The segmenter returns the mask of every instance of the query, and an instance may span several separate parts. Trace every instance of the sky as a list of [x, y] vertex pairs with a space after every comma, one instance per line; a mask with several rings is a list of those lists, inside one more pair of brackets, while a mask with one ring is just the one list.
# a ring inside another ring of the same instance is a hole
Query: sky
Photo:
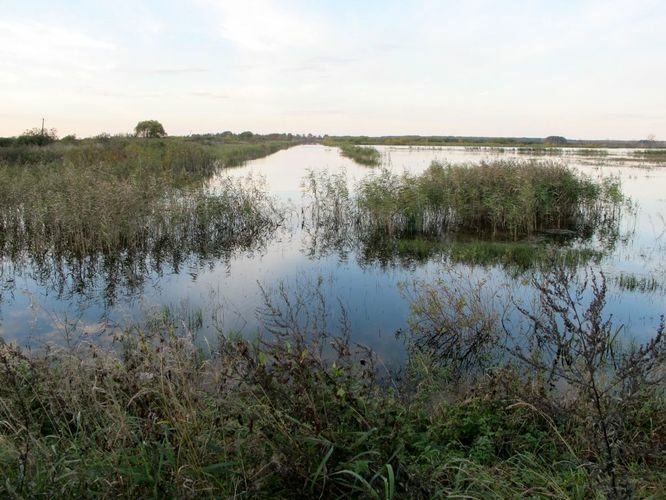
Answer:
[[666, 2], [662, 0], [524, 0], [520, 1], [456, 0], [365, 1], [275, 0], [103, 0], [0, 0], [0, 136], [13, 136], [41, 124], [78, 137], [131, 132], [138, 120], [158, 119], [170, 135], [230, 131], [371, 135], [561, 136], [594, 139], [666, 139]]

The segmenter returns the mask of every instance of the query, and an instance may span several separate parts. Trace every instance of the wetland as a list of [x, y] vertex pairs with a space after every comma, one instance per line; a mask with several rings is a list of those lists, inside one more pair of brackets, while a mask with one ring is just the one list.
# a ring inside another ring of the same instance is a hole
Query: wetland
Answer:
[[432, 497], [460, 494], [518, 496], [657, 495], [664, 483], [664, 401], [666, 242], [666, 166], [662, 150], [501, 144], [453, 146], [416, 141], [411, 145], [289, 137], [233, 135], [151, 139], [105, 137], [35, 146], [0, 146], [0, 348], [2, 420], [0, 463], [9, 491], [19, 495], [95, 492], [99, 494], [270, 497], [299, 492], [304, 496]]

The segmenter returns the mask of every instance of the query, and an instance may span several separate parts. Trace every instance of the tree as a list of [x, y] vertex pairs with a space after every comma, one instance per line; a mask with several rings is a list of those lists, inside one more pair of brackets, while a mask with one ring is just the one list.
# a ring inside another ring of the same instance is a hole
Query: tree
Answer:
[[156, 120], [147, 120], [138, 122], [135, 128], [135, 134], [137, 137], [154, 138], [158, 138], [163, 137], [167, 135], [161, 123]]

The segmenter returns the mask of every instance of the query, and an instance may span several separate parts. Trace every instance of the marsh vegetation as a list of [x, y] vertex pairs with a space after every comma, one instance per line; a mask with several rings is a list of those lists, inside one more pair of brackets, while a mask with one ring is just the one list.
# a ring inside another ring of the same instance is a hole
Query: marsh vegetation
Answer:
[[139, 290], [148, 276], [168, 270], [177, 272], [184, 262], [225, 259], [241, 248], [247, 251], [259, 247], [284, 216], [257, 183], [226, 180], [214, 192], [204, 189], [206, 181], [221, 168], [233, 166], [289, 146], [291, 142], [268, 141], [242, 144], [200, 144], [179, 139], [157, 140], [134, 140], [127, 137], [82, 142], [76, 145], [53, 144], [43, 148], [0, 148], [4, 164], [0, 163], [0, 259], [14, 263], [14, 269], [24, 269], [44, 286], [61, 294], [82, 293], [101, 288], [107, 304], [113, 302], [118, 292], [134, 293]]
[[[454, 261], [514, 265], [525, 268], [537, 264], [547, 254], [560, 249], [566, 261], [573, 262], [579, 258], [598, 258], [601, 252], [585, 248], [580, 244], [594, 235], [611, 245], [617, 235], [620, 216], [629, 205], [621, 193], [619, 183], [610, 178], [598, 183], [578, 175], [563, 165], [554, 163], [498, 161], [476, 165], [445, 165], [434, 163], [420, 175], [397, 175], [386, 169], [361, 180], [353, 195], [343, 174], [311, 173], [302, 182], [309, 200], [306, 228], [312, 244], [311, 254], [341, 251], [360, 245], [365, 258], [395, 255], [427, 259], [434, 254], [445, 254]], [[575, 245], [549, 245], [558, 240], [575, 240]]]
[[[654, 179], [586, 174], [535, 153], [456, 164], [430, 158], [437, 150], [419, 151], [430, 165], [402, 173], [390, 168], [368, 169], [316, 145], [284, 151], [249, 168], [223, 169], [295, 145], [299, 138], [247, 134], [142, 140], [128, 137], [60, 141], [44, 146], [0, 147], [0, 300], [7, 313], [0, 327], [0, 492], [13, 496], [343, 497], [430, 498], [453, 496], [650, 497], [664, 490], [664, 373], [666, 359], [659, 268], [650, 258], [662, 250], [656, 213], [647, 240], [645, 226], [631, 221], [638, 208], [628, 200], [624, 180], [654, 186]], [[45, 332], [60, 334], [28, 343], [16, 326], [22, 307], [38, 317], [38, 300], [54, 300], [77, 320], [62, 316]], [[89, 334], [98, 318], [79, 314], [79, 294], [113, 320], [98, 327], [104, 337]], [[631, 261], [634, 241], [651, 273], [625, 271], [617, 254]], [[229, 322], [229, 294], [252, 311], [237, 327]], [[642, 315], [629, 336], [617, 298], [636, 301], [630, 314]], [[116, 306], [158, 300], [121, 322]], [[19, 304], [22, 289], [32, 294], [28, 306]], [[382, 162], [389, 164], [389, 151], [375, 147]], [[305, 281], [287, 283], [305, 267]], [[166, 281], [164, 297], [153, 291]], [[388, 361], [386, 351], [405, 353]], [[330, 167], [342, 161], [350, 172]]]
[[371, 166], [379, 166], [381, 155], [377, 149], [369, 146], [361, 146], [346, 144], [340, 146], [341, 154], [346, 157], [349, 158], [362, 165]]

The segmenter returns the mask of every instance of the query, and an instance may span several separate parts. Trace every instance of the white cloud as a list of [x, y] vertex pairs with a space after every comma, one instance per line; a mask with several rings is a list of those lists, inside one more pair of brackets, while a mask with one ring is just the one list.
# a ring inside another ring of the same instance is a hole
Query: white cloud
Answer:
[[15, 20], [10, 22], [6, 21], [0, 21], [0, 56], [4, 63], [25, 69], [32, 65], [56, 67], [60, 70], [72, 67], [91, 69], [107, 67], [106, 57], [100, 58], [99, 51], [103, 52], [107, 57], [115, 49], [115, 45], [98, 39], [73, 29], [47, 25], [42, 23], [26, 20]]
[[207, 3], [212, 7], [219, 17], [222, 36], [241, 49], [262, 52], [274, 52], [307, 47], [320, 42], [320, 38], [315, 19], [298, 9], [295, 5], [282, 2], [278, 3], [270, 0], [246, 0], [241, 2], [234, 0], [211, 0]]

